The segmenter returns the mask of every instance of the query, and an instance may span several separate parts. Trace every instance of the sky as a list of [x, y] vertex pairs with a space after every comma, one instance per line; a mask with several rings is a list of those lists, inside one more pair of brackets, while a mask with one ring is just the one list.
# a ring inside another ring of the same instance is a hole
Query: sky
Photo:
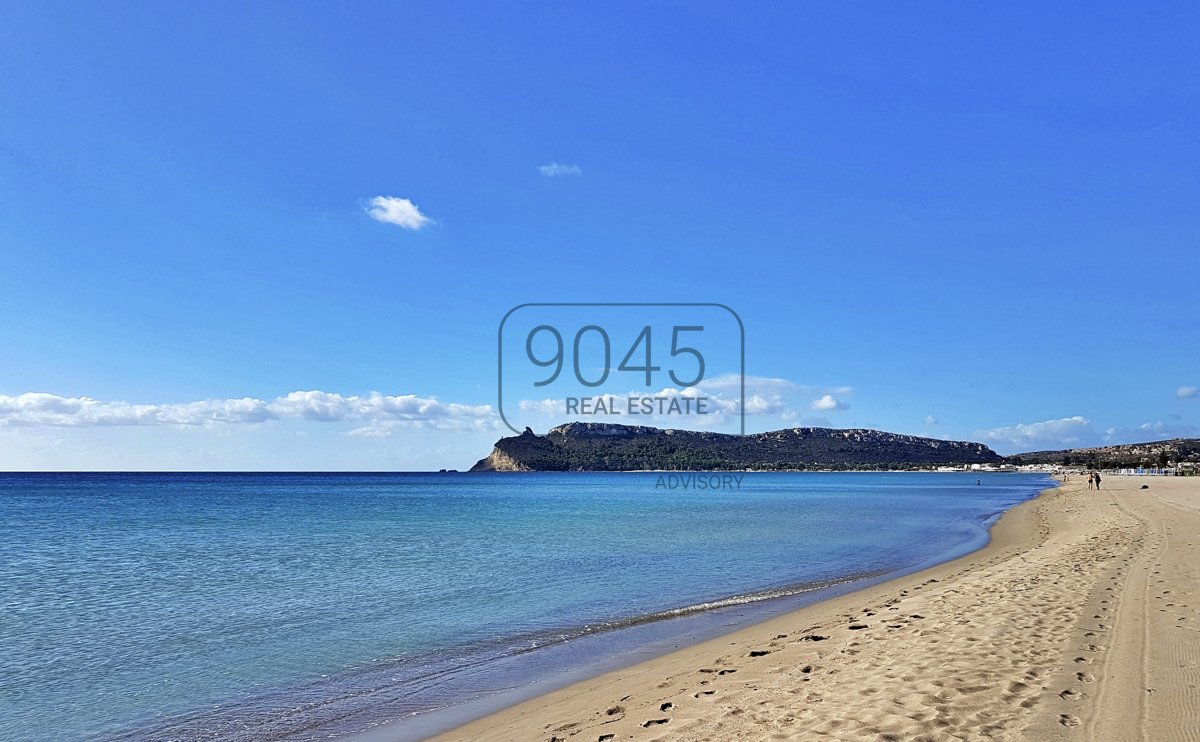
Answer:
[[[752, 432], [804, 425], [854, 427], [985, 442], [1000, 453], [1200, 435], [1200, 5], [1165, 4], [721, 3], [30, 3], [0, 2], [0, 470], [422, 470], [470, 467], [509, 427], [544, 430], [575, 418], [559, 406], [603, 372], [597, 331], [584, 332], [579, 365], [571, 357], [576, 332], [590, 323], [610, 334], [613, 368], [648, 325], [659, 371], [647, 386], [636, 372], [613, 372], [603, 394], [709, 398], [714, 418], [609, 417], [607, 421]], [[685, 388], [687, 354], [668, 355], [674, 328], [704, 326], [676, 343], [704, 337], [705, 378]], [[524, 303], [724, 304], [741, 322], [710, 306], [638, 309], [525, 307], [502, 333], [504, 315]], [[538, 387], [557, 351], [543, 323], [563, 336], [561, 379]]]

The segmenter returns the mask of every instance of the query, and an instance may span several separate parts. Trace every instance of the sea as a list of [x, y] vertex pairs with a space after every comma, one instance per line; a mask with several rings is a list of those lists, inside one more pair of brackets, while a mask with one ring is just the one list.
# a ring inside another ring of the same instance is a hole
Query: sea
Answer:
[[742, 473], [720, 476], [644, 473], [0, 473], [0, 740], [215, 740], [418, 739], [533, 694], [828, 597], [966, 554], [986, 544], [989, 527], [1001, 513], [1054, 484], [1044, 475], [1016, 473]]

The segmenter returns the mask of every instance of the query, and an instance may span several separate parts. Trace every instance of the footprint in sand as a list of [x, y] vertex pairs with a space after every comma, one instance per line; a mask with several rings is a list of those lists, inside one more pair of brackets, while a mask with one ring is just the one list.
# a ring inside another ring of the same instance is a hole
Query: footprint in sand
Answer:
[[674, 707], [672, 702], [666, 702], [660, 705], [660, 711], [666, 711]]
[[671, 720], [668, 718], [661, 719], [654, 719], [648, 720], [641, 725], [642, 727], [647, 728], [654, 726], [667, 724]]
[[1068, 714], [1061, 714], [1058, 722], [1064, 726], [1071, 727], [1078, 726], [1081, 722], [1079, 718]]

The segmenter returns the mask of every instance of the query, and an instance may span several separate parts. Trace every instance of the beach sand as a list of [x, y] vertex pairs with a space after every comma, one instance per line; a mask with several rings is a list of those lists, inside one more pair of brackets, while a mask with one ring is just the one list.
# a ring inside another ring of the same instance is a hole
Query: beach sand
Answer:
[[1008, 512], [993, 529], [989, 546], [958, 560], [780, 616], [769, 621], [535, 698], [442, 735], [439, 740], [550, 740], [600, 742], [607, 740], [925, 740], [980, 739], [1200, 741], [1200, 478], [1111, 477], [1099, 493], [1074, 480]]

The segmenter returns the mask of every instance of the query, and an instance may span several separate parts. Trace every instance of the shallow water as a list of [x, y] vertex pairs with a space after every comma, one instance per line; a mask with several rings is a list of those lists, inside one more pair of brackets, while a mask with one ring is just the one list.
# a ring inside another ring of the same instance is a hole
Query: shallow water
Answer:
[[[0, 474], [0, 632], [6, 657], [0, 681], [0, 739], [129, 738], [316, 739], [520, 684], [578, 665], [579, 657], [555, 664], [565, 640], [623, 635], [607, 630], [714, 604], [740, 604], [950, 558], [983, 545], [989, 519], [1051, 484], [1038, 474], [749, 473], [731, 489], [662, 489], [655, 473], [522, 474]], [[604, 641], [590, 638], [588, 656], [603, 655]], [[627, 637], [662, 637], [664, 628]]]

